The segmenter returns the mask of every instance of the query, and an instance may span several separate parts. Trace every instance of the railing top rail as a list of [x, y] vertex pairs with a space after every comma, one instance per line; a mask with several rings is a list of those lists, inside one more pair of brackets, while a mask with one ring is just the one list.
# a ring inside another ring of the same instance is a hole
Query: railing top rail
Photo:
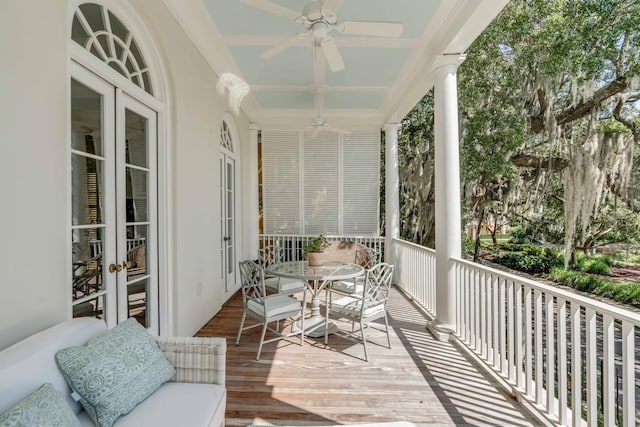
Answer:
[[414, 243], [404, 240], [400, 238], [393, 238], [391, 242], [396, 243], [414, 248], [418, 250], [425, 251], [434, 255], [435, 255], [436, 251], [434, 249], [419, 245], [419, 244]]
[[[330, 239], [384, 239], [384, 236], [374, 235], [324, 235], [325, 238]], [[259, 237], [292, 237], [309, 238], [313, 238], [319, 236], [316, 234], [285, 234], [269, 233], [267, 234], [259, 234]]]
[[640, 326], [640, 313], [636, 313], [630, 310], [607, 303], [599, 301], [583, 295], [542, 283], [484, 265], [459, 258], [451, 258], [454, 262], [471, 267], [471, 268], [485, 271], [527, 286], [564, 299], [570, 302], [574, 301], [583, 306], [595, 310], [596, 312], [609, 314], [618, 319], [630, 322], [637, 326]]

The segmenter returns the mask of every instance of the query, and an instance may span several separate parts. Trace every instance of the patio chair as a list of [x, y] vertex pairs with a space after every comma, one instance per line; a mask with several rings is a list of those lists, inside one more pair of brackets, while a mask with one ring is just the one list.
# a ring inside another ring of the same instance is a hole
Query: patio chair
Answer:
[[372, 248], [365, 247], [365, 248], [355, 250], [355, 264], [365, 267], [365, 275], [358, 277], [353, 280], [342, 281], [338, 281], [332, 284], [332, 289], [348, 294], [357, 294], [362, 295], [366, 273], [369, 269], [380, 262], [380, 252]]
[[[284, 278], [265, 275], [265, 285], [268, 291], [273, 294], [293, 295], [305, 291], [307, 285], [302, 281], [291, 278]], [[285, 261], [285, 253], [284, 248], [281, 248], [274, 245], [268, 245], [259, 250], [259, 263], [264, 269], [268, 269], [271, 264]]]
[[[350, 320], [352, 324], [351, 332], [346, 335], [351, 336], [355, 334], [353, 326], [355, 322], [359, 322], [361, 338], [364, 348], [365, 361], [368, 361], [367, 348], [367, 342], [365, 334], [365, 326], [378, 319], [384, 319], [385, 329], [387, 337], [387, 347], [391, 349], [387, 313], [387, 304], [394, 266], [386, 263], [379, 263], [366, 271], [362, 295], [342, 292], [333, 288], [327, 288], [327, 304], [325, 316], [325, 325], [329, 324], [330, 315], [338, 319]], [[328, 333], [325, 332], [325, 345], [328, 345]], [[341, 297], [336, 300], [333, 296]]]
[[[300, 346], [304, 340], [304, 308], [306, 304], [306, 290], [304, 293], [302, 302], [289, 296], [275, 294], [267, 295], [264, 278], [264, 272], [261, 266], [250, 260], [239, 262], [241, 277], [241, 285], [243, 301], [243, 313], [235, 345], [239, 345], [242, 332], [261, 325], [263, 326], [256, 358], [259, 360], [263, 344], [300, 334]], [[297, 331], [285, 334], [279, 329], [279, 321], [300, 315], [300, 326]], [[244, 327], [247, 315], [260, 323]], [[264, 340], [267, 330], [276, 334], [275, 338]], [[270, 322], [278, 322], [276, 329], [269, 327]]]

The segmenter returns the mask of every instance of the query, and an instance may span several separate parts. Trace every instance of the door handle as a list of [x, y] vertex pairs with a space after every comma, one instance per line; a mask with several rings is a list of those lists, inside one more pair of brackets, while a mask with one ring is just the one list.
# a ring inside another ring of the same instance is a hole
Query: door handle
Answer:
[[122, 267], [123, 269], [127, 269], [132, 267], [132, 263], [129, 261], [123, 261], [122, 263]]
[[231, 240], [231, 238], [227, 236], [226, 235], [223, 239], [223, 241], [227, 241]]
[[121, 272], [123, 268], [123, 266], [119, 264], [110, 264], [109, 268], [109, 272], [112, 273], [117, 272]]

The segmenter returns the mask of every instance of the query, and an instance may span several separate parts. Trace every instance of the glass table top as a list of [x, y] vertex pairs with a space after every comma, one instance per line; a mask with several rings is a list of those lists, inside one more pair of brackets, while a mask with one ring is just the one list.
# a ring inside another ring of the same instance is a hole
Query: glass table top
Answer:
[[309, 266], [308, 261], [296, 261], [272, 264], [266, 271], [267, 273], [282, 277], [295, 278], [306, 280], [341, 280], [353, 278], [364, 274], [364, 267], [355, 264], [333, 261], [325, 261], [321, 266]]

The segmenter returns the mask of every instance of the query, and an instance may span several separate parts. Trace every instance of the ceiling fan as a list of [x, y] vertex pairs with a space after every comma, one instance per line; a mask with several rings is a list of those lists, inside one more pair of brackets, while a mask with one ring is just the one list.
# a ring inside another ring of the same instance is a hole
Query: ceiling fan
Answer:
[[319, 115], [310, 121], [313, 123], [306, 128], [312, 130], [312, 138], [317, 138], [320, 131], [327, 131], [332, 132], [343, 135], [350, 135], [352, 132], [348, 130], [333, 127], [327, 123], [326, 119], [325, 119]]
[[362, 21], [346, 21], [338, 22], [336, 14], [344, 0], [312, 0], [304, 8], [301, 15], [295, 11], [266, 0], [240, 0], [246, 4], [268, 12], [286, 17], [304, 25], [305, 31], [289, 37], [278, 43], [268, 50], [261, 54], [261, 58], [270, 58], [296, 44], [300, 38], [312, 38], [322, 50], [330, 68], [334, 73], [345, 68], [345, 64], [333, 38], [328, 34], [332, 31], [347, 34], [384, 37], [399, 37], [403, 30], [403, 24], [396, 22]]

